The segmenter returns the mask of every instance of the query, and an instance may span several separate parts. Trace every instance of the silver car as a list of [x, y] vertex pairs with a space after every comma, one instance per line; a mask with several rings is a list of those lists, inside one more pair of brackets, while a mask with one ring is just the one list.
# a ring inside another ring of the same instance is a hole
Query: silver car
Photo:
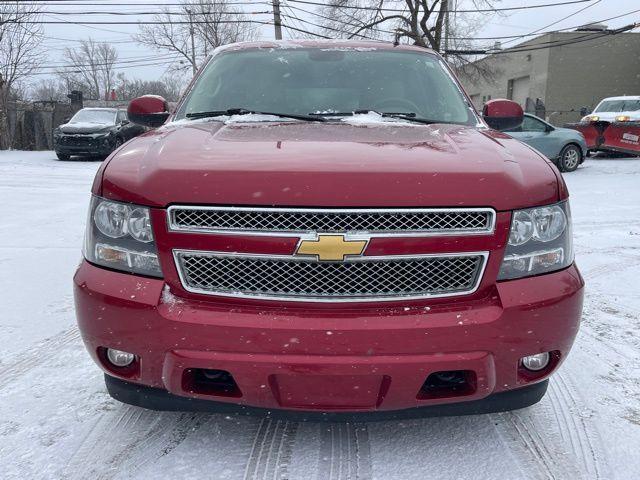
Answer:
[[556, 127], [531, 114], [525, 114], [522, 126], [504, 132], [531, 146], [553, 161], [562, 172], [570, 172], [576, 170], [583, 161], [587, 153], [587, 145], [584, 136], [576, 130]]

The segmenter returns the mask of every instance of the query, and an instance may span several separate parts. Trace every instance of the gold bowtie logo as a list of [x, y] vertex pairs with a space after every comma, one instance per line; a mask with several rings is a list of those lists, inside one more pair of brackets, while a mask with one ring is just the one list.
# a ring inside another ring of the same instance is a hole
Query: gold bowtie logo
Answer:
[[296, 255], [305, 255], [314, 256], [321, 261], [344, 261], [346, 256], [361, 255], [365, 249], [368, 240], [345, 240], [344, 235], [319, 235], [315, 240], [301, 240], [296, 251]]

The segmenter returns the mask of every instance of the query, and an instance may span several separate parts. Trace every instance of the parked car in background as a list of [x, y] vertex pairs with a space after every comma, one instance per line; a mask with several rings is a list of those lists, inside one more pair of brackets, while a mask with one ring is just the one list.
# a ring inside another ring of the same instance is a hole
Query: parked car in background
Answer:
[[616, 97], [609, 97], [602, 100], [596, 107], [593, 112], [582, 119], [583, 122], [589, 122], [602, 121], [609, 122], [640, 121], [640, 96], [620, 96]]
[[582, 133], [572, 129], [556, 127], [531, 114], [525, 114], [523, 122], [520, 126], [505, 132], [511, 136], [533, 147], [553, 161], [562, 172], [573, 172], [583, 162], [587, 152], [587, 144]]
[[84, 108], [76, 113], [68, 122], [56, 128], [53, 133], [54, 147], [57, 157], [61, 160], [69, 160], [72, 155], [99, 157], [105, 157], [128, 140], [144, 132], [145, 128], [129, 121], [126, 110], [111, 108]]

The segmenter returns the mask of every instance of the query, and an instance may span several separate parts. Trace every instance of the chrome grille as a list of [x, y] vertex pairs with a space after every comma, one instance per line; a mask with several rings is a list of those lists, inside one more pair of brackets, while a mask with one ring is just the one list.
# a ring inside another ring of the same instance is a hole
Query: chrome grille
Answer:
[[265, 256], [194, 251], [174, 251], [175, 260], [183, 285], [188, 291], [216, 295], [319, 301], [345, 301], [390, 300], [457, 295], [474, 292], [480, 280], [488, 253], [443, 254], [414, 257], [358, 257], [342, 262], [323, 262], [287, 256]]
[[204, 207], [174, 206], [169, 208], [169, 224], [171, 230], [199, 232], [228, 233], [232, 232], [249, 233], [280, 233], [289, 234], [310, 232], [325, 233], [368, 232], [372, 234], [465, 234], [492, 233], [495, 219], [493, 210], [489, 209], [313, 209], [258, 208], [230, 207]]

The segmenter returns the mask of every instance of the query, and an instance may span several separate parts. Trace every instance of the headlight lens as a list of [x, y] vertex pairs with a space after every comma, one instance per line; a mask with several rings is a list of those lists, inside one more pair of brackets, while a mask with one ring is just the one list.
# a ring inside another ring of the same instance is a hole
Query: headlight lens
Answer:
[[146, 243], [153, 241], [153, 236], [149, 212], [149, 208], [135, 208], [129, 212], [127, 222], [128, 232], [133, 238], [141, 242]]
[[518, 278], [556, 271], [568, 267], [573, 261], [573, 255], [570, 211], [568, 202], [563, 202], [555, 205], [515, 211], [513, 214], [509, 240], [498, 278], [502, 280]]
[[110, 268], [149, 276], [162, 277], [156, 248], [154, 240], [149, 208], [107, 200], [97, 197], [92, 197], [85, 239], [84, 255], [87, 260], [95, 264]]
[[515, 211], [513, 217], [509, 240], [509, 245], [522, 245], [531, 239], [535, 231], [533, 221], [533, 220], [527, 211]]
[[129, 211], [129, 207], [124, 204], [106, 201], [98, 202], [98, 204], [93, 216], [94, 223], [100, 232], [111, 238], [120, 238], [127, 235], [127, 222]]
[[566, 229], [567, 223], [566, 217], [562, 209], [558, 205], [553, 205], [555, 206], [539, 208], [532, 210], [533, 224], [535, 229], [534, 238], [542, 242], [549, 242], [558, 238], [564, 231]]

